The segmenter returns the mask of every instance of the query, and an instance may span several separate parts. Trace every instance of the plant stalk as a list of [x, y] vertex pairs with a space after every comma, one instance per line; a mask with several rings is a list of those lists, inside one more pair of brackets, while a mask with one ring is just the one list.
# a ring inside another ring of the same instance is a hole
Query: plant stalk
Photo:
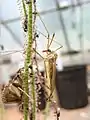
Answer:
[[[33, 74], [32, 79], [32, 101], [33, 99], [32, 104], [32, 120], [36, 120], [36, 100], [35, 87], [35, 79]], [[33, 70], [33, 68], [31, 72], [34, 73]]]
[[[32, 2], [30, 2], [30, 4], [28, 6], [28, 44], [26, 50], [26, 56], [24, 66], [25, 69], [24, 74], [23, 84], [24, 90], [27, 94], [29, 94], [29, 90], [28, 87], [29, 89], [28, 84], [29, 69], [28, 67], [31, 62], [32, 58]], [[27, 95], [23, 94], [24, 96], [24, 120], [28, 120], [28, 102], [29, 100]]]

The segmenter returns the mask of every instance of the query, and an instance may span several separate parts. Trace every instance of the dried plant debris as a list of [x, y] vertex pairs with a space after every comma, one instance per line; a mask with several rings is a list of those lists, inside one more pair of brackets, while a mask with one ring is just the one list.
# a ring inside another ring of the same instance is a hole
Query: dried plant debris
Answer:
[[60, 120], [60, 108], [58, 106], [56, 101], [52, 101], [51, 104], [52, 102], [51, 106], [52, 104], [51, 109], [54, 109], [54, 113], [53, 113], [56, 119], [56, 120]]
[[[22, 85], [23, 80], [23, 76], [24, 68], [20, 68], [22, 69], [19, 69], [15, 75], [12, 79], [12, 80], [9, 81], [8, 85], [4, 86], [2, 90], [2, 99], [3, 103], [10, 103], [15, 102], [19, 104], [19, 110], [22, 111], [23, 111], [23, 93], [20, 89], [24, 90], [23, 89], [23, 85], [22, 87], [23, 83]], [[42, 75], [40, 74], [39, 78], [37, 74], [34, 76], [36, 76], [35, 79], [35, 84], [37, 95], [37, 106], [40, 106], [40, 100], [41, 98], [40, 97], [42, 93], [43, 90], [43, 96], [45, 99], [44, 92], [44, 80]], [[33, 77], [31, 76], [33, 75], [29, 74], [29, 78]], [[31, 84], [33, 83], [30, 83], [30, 78], [28, 82]]]

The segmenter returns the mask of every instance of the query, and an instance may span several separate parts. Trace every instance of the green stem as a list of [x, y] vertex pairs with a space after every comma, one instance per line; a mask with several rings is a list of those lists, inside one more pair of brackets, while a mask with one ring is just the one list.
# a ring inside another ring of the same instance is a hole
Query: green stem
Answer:
[[27, 16], [26, 6], [25, 5], [24, 0], [22, 0], [23, 8], [25, 17], [26, 16]]
[[[36, 118], [36, 100], [35, 87], [35, 79], [33, 74], [32, 81], [32, 100], [33, 98], [32, 105], [32, 120], [35, 120]], [[32, 72], [31, 70], [32, 74], [34, 73], [32, 68]]]
[[44, 111], [44, 120], [47, 120], [47, 118], [49, 115], [50, 102], [47, 101], [45, 110]]
[[[24, 67], [25, 67], [24, 76], [23, 84], [24, 90], [27, 94], [29, 94], [28, 87], [28, 75], [29, 73], [28, 66], [31, 62], [32, 56], [31, 58], [32, 54], [32, 51], [31, 53], [32, 47], [32, 1], [28, 6], [28, 44], [26, 50], [26, 55]], [[28, 120], [28, 96], [24, 94], [23, 93], [24, 97], [24, 120]]]

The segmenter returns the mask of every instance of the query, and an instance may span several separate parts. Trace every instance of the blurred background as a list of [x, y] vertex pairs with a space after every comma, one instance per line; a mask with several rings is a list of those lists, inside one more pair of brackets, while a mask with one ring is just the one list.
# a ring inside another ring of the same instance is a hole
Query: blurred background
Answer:
[[[89, 34], [90, 26], [90, 16], [89, 12], [90, 8], [90, 0], [44, 0], [46, 1], [41, 0], [37, 0], [37, 8], [51, 36], [54, 32], [55, 34], [55, 40], [56, 42], [53, 41], [52, 46], [51, 44], [51, 49], [54, 50], [60, 46], [60, 43], [63, 47], [58, 52], [57, 67], [58, 75], [56, 83], [59, 98], [62, 108], [80, 108], [78, 107], [84, 106], [88, 104], [87, 100], [90, 94], [90, 89], [89, 91], [90, 85], [90, 53], [90, 32]], [[13, 0], [2, 0], [4, 1], [0, 1], [0, 82], [6, 84], [12, 75], [22, 66], [23, 66], [23, 62], [24, 58], [23, 59], [22, 51], [24, 47], [24, 41], [25, 39], [22, 28], [22, 25], [20, 21], [20, 11], [19, 9], [17, 0], [11, 1]], [[38, 51], [42, 54], [42, 50], [46, 48], [47, 39], [39, 33], [39, 38], [37, 42], [38, 44], [38, 48], [37, 46]], [[37, 22], [38, 30], [42, 32], [43, 34], [47, 36], [47, 33], [42, 23], [38, 17], [37, 18]], [[88, 116], [86, 111], [86, 113], [82, 113], [82, 114], [85, 118], [86, 119], [90, 119], [90, 115]], [[42, 60], [39, 68], [43, 71], [42, 64]], [[87, 111], [90, 111], [90, 107], [84, 109]], [[85, 120], [82, 116], [82, 119], [80, 118], [77, 120]], [[68, 91], [68, 94], [65, 90], [66, 87]], [[65, 116], [63, 112], [61, 116]], [[77, 119], [75, 118], [71, 118], [71, 120]], [[76, 101], [78, 101], [78, 97], [79, 97], [79, 103]], [[80, 97], [82, 93], [83, 97]], [[82, 104], [81, 106], [78, 104]], [[57, 41], [59, 44], [56, 43]], [[66, 99], [66, 100], [65, 102], [64, 99]], [[72, 91], [72, 93], [69, 92]], [[71, 99], [67, 100], [69, 98]], [[75, 107], [70, 107], [73, 106]]]

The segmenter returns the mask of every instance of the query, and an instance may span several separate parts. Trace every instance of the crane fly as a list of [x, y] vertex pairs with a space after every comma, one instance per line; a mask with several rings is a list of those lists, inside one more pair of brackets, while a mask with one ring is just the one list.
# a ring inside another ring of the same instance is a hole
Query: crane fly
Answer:
[[47, 49], [42, 51], [42, 52], [46, 53], [45, 57], [41, 56], [34, 48], [34, 50], [39, 56], [43, 58], [44, 62], [45, 72], [45, 78], [46, 82], [45, 80], [46, 88], [49, 88], [45, 91], [48, 93], [48, 98], [49, 100], [52, 96], [54, 89], [55, 84], [56, 70], [56, 60], [58, 56], [56, 52], [58, 50], [63, 47], [60, 45], [56, 50], [52, 51], [51, 52], [50, 47], [54, 39], [55, 35], [56, 34], [53, 34], [51, 39], [50, 39], [48, 34], [48, 38]]

